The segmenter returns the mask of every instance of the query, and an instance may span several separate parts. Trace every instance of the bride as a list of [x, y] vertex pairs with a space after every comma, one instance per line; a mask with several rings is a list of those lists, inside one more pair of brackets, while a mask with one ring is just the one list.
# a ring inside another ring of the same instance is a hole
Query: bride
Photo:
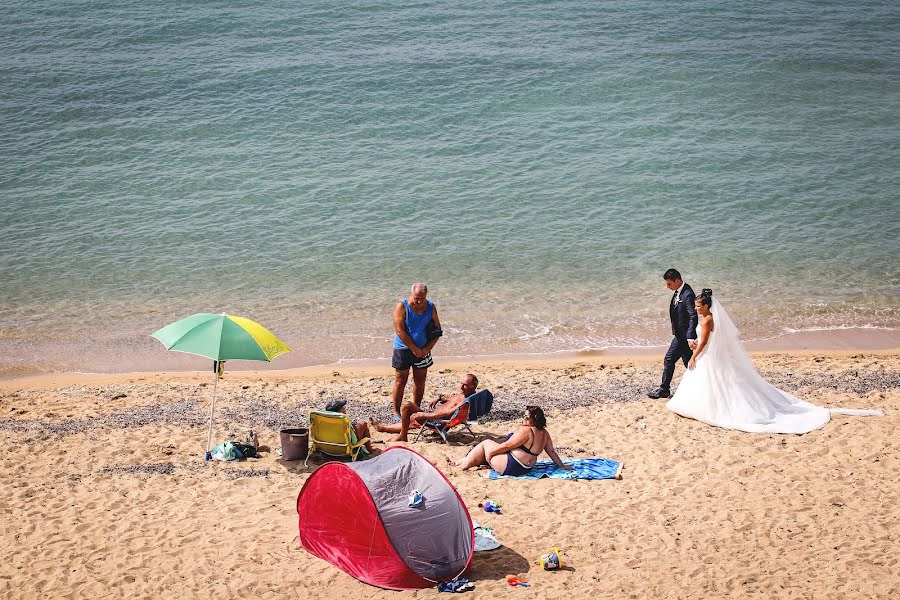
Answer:
[[821, 408], [799, 399], [772, 386], [759, 375], [739, 340], [739, 332], [720, 303], [712, 298], [712, 289], [704, 289], [695, 301], [699, 322], [698, 327], [699, 341], [675, 395], [665, 406], [675, 413], [716, 426], [748, 432], [783, 433], [801, 434], [823, 427], [830, 419], [831, 413], [867, 416], [882, 415], [882, 411]]

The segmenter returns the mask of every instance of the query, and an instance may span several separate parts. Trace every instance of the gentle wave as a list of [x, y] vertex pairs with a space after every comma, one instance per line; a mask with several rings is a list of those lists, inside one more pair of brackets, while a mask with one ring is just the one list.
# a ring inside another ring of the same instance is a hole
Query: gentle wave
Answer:
[[837, 331], [861, 329], [864, 330], [899, 331], [900, 329], [892, 327], [879, 326], [864, 324], [860, 324], [858, 325], [840, 325], [825, 327], [791, 328], [789, 327], [784, 328], [784, 334], [791, 334], [822, 331]]

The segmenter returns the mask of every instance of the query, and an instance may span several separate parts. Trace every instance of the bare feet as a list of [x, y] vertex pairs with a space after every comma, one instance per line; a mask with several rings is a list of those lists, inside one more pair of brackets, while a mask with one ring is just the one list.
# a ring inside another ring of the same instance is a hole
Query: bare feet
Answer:
[[391, 439], [390, 441], [397, 442], [408, 442], [408, 440], [406, 436], [399, 436], [399, 435], [396, 437]]
[[449, 457], [445, 457], [448, 466], [459, 468], [463, 467], [462, 466], [463, 460], [459, 460], [455, 461]]
[[370, 418], [369, 423], [375, 430], [379, 432], [384, 432], [385, 430], [385, 426], [380, 423]]

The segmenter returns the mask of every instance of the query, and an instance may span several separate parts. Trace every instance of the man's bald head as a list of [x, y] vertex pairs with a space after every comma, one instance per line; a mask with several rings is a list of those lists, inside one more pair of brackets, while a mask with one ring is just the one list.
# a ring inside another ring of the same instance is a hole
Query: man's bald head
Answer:
[[469, 373], [464, 376], [461, 382], [460, 387], [463, 393], [463, 395], [467, 397], [474, 393], [477, 389], [478, 383], [478, 378], [473, 374]]

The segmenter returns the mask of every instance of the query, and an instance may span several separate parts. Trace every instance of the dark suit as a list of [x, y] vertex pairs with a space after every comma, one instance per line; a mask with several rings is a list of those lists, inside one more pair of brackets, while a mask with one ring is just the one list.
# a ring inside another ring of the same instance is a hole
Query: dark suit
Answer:
[[[677, 290], [671, 298], [669, 306], [669, 314], [672, 326], [673, 339], [664, 358], [664, 368], [661, 386], [662, 390], [670, 390], [670, 386], [679, 357], [687, 368], [693, 352], [688, 345], [688, 339], [696, 339], [696, 328], [698, 320], [695, 305], [695, 295], [691, 287], [685, 283], [682, 288], [679, 296]], [[676, 295], [679, 300], [675, 303]]]

